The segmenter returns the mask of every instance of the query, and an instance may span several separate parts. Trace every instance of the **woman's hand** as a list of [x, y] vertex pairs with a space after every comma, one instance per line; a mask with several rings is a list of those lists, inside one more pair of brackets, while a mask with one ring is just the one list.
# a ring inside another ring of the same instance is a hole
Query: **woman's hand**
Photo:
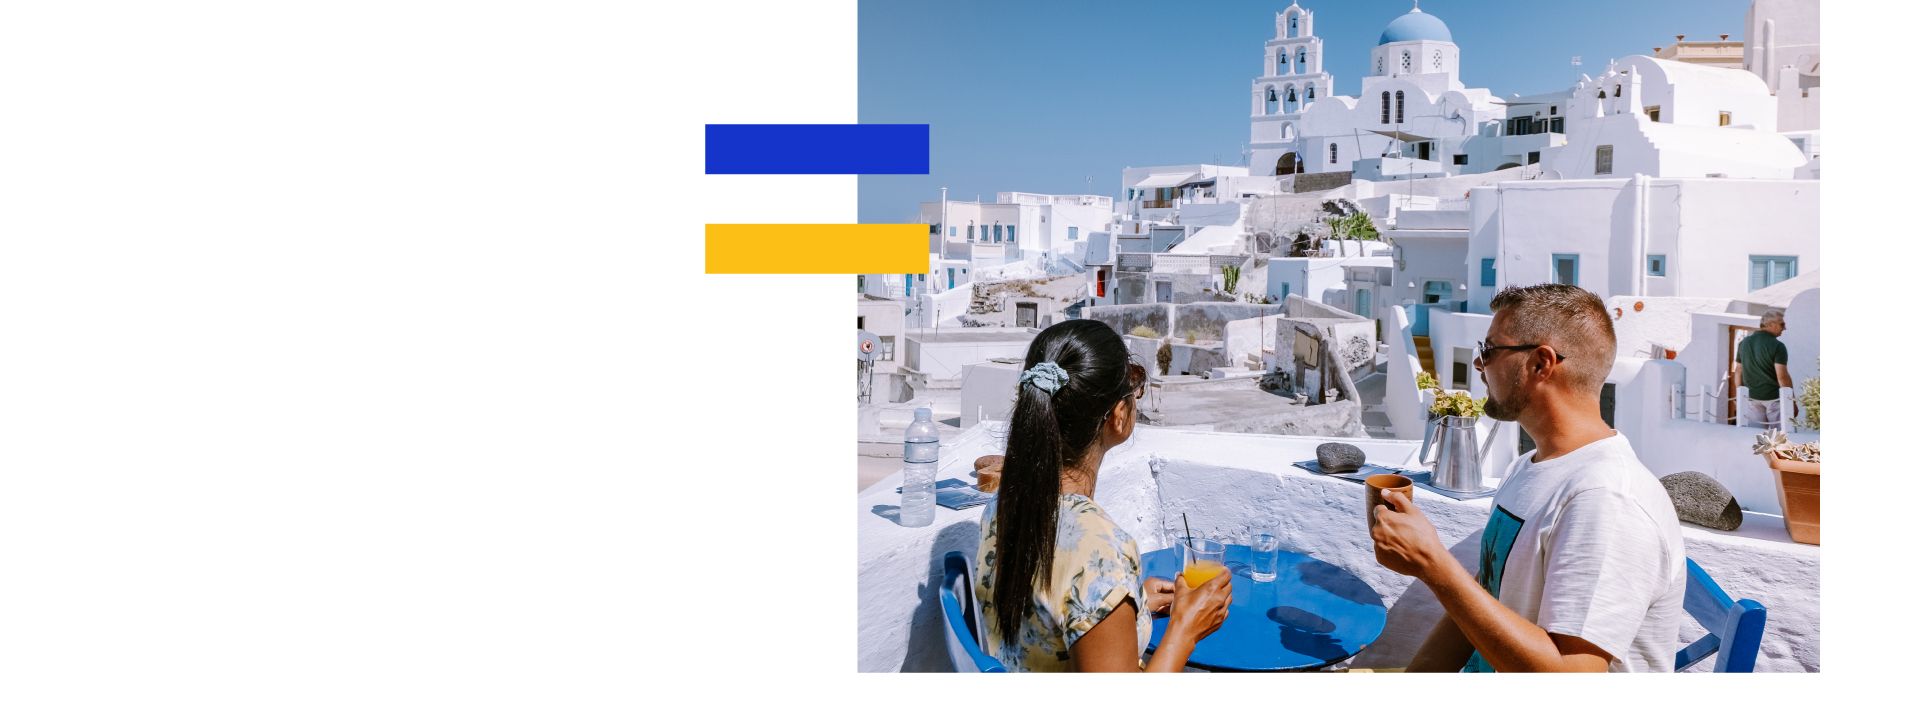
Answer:
[[1171, 617], [1166, 635], [1170, 638], [1177, 637], [1185, 642], [1196, 643], [1218, 629], [1225, 620], [1232, 597], [1231, 572], [1222, 572], [1199, 588], [1189, 588], [1183, 575], [1177, 575], [1173, 583], [1174, 597], [1171, 608]]
[[1145, 579], [1144, 584], [1146, 599], [1146, 608], [1151, 615], [1161, 615], [1166, 613], [1172, 604], [1176, 595], [1176, 582], [1163, 578], [1150, 577]]

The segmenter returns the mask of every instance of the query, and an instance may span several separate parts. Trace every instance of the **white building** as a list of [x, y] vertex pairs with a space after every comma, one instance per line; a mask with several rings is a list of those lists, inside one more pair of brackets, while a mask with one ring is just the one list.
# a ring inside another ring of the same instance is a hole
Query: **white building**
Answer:
[[906, 399], [906, 386], [899, 370], [900, 346], [906, 332], [904, 304], [899, 300], [860, 294], [857, 301], [857, 330], [874, 333], [880, 339], [874, 355], [873, 379], [873, 396], [877, 402], [900, 402]]
[[1793, 142], [1776, 131], [1776, 105], [1763, 82], [1750, 73], [1633, 55], [1617, 61], [1598, 77], [1582, 79], [1569, 99], [1566, 144], [1542, 151], [1544, 178], [1555, 179], [1630, 177], [1636, 173], [1656, 177], [1792, 178], [1807, 158]]
[[1468, 307], [1473, 312], [1486, 313], [1493, 294], [1501, 287], [1556, 282], [1578, 285], [1603, 298], [1617, 296], [1733, 298], [1819, 268], [1819, 182], [1811, 180], [1739, 180], [1635, 177], [1612, 179], [1506, 182], [1472, 192], [1468, 225]]
[[1820, 63], [1819, 0], [1753, 0], [1747, 16], [1744, 52], [1745, 68], [1760, 77], [1777, 101], [1776, 127], [1780, 132], [1798, 132], [1819, 129]]
[[[1319, 71], [1320, 40], [1311, 36], [1312, 14], [1294, 6], [1281, 13], [1283, 34], [1299, 19], [1302, 35], [1267, 41], [1267, 74], [1256, 79], [1250, 167], [1261, 175], [1352, 171], [1371, 180], [1414, 173], [1432, 176], [1476, 173], [1494, 169], [1512, 160], [1501, 152], [1499, 124], [1505, 114], [1487, 89], [1465, 87], [1459, 80], [1460, 52], [1444, 22], [1416, 8], [1388, 24], [1371, 54], [1372, 74], [1363, 78], [1359, 97], [1333, 95], [1332, 77]], [[1279, 52], [1293, 51], [1297, 70], [1301, 50], [1308, 60], [1303, 74], [1276, 74]], [[1301, 93], [1298, 108], [1286, 101], [1293, 92]], [[1277, 91], [1278, 103], [1267, 103], [1268, 90]], [[1379, 158], [1394, 156], [1398, 162], [1381, 164]]]
[[[1123, 168], [1121, 186], [1126, 189], [1124, 219], [1129, 222], [1164, 222], [1176, 219], [1189, 224], [1221, 224], [1217, 222], [1196, 221], [1184, 216], [1189, 205], [1204, 205], [1210, 208], [1195, 208], [1194, 212], [1224, 213], [1220, 207], [1227, 198], [1220, 193], [1222, 178], [1247, 177], [1248, 169], [1244, 167], [1202, 164]], [[1235, 207], [1225, 222], [1236, 220], [1239, 212]]]

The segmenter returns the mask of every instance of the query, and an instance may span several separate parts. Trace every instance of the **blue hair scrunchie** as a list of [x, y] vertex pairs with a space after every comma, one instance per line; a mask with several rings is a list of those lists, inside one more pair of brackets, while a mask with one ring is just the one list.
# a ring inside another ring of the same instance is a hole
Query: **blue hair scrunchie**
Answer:
[[1042, 362], [1022, 372], [1019, 381], [1020, 385], [1032, 385], [1050, 396], [1054, 394], [1069, 381], [1069, 374], [1054, 362]]

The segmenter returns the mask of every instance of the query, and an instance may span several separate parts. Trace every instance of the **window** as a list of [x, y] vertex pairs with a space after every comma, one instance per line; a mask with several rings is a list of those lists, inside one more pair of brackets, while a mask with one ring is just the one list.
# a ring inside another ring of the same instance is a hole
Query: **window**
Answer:
[[947, 269], [947, 277], [949, 285], [949, 289], [956, 287], [956, 269], [951, 267]]
[[1612, 173], [1613, 163], [1613, 146], [1609, 145], [1601, 145], [1596, 148], [1595, 155], [1595, 175], [1608, 175]]
[[993, 227], [993, 238], [994, 242], [999, 243], [1003, 241], [1003, 235], [1002, 226], [997, 222]]
[[864, 330], [864, 316], [859, 316], [857, 319], [857, 330]]
[[1549, 123], [1549, 131], [1553, 133], [1564, 133], [1564, 118], [1558, 117], [1553, 117]]
[[894, 336], [880, 336], [880, 346], [879, 361], [894, 361], [895, 340]]
[[1732, 113], [1728, 111], [1719, 111], [1719, 126], [1723, 127], [1732, 125]]
[[1009, 225], [1007, 228], [1007, 243], [1013, 243], [1017, 242], [1016, 235], [1016, 226]]
[[1386, 124], [1390, 123], [1391, 95], [1387, 92], [1383, 91], [1381, 94], [1381, 116], [1380, 123]]
[[1483, 258], [1481, 261], [1480, 272], [1480, 285], [1483, 287], [1493, 287], [1496, 283], [1495, 260], [1491, 258]]
[[1096, 269], [1095, 293], [1096, 297], [1106, 297], [1106, 285], [1107, 269]]
[[953, 226], [948, 226], [948, 233], [949, 237], [953, 237], [957, 236], [958, 228]]
[[1441, 51], [1436, 49], [1433, 56], [1433, 67], [1436, 71], [1442, 68], [1443, 55]]
[[1079, 239], [1079, 230], [1077, 226], [1069, 226], [1068, 231], [1068, 240], [1075, 240]]
[[1402, 68], [1403, 72], [1410, 72], [1411, 68], [1411, 56], [1410, 52], [1402, 52]]
[[1660, 121], [1660, 115], [1661, 107], [1656, 105], [1654, 106], [1645, 106], [1644, 111], [1650, 121], [1656, 123]]
[[934, 223], [930, 225], [930, 234], [935, 235], [939, 235], [941, 227], [939, 223]]
[[1444, 280], [1428, 280], [1423, 282], [1422, 292], [1423, 296], [1422, 302], [1426, 304], [1437, 304], [1451, 300], [1453, 291], [1452, 283]]
[[914, 280], [914, 275], [909, 274], [904, 276], [905, 294], [906, 297], [913, 297]]
[[1613, 89], [1613, 97], [1617, 98], [1621, 96], [1622, 85], [1616, 84]]
[[1329, 144], [1328, 164], [1338, 164], [1338, 147], [1337, 143]]
[[1750, 290], [1758, 290], [1797, 276], [1797, 256], [1750, 256]]
[[1453, 157], [1453, 164], [1459, 166], [1464, 166], [1468, 164], [1468, 155], [1462, 154], [1455, 154]]
[[1404, 91], [1395, 91], [1395, 111], [1396, 123], [1404, 123], [1404, 102], [1405, 98]]
[[1553, 106], [1550, 106], [1550, 110], [1549, 115], [1552, 116], [1557, 116], [1557, 105]]
[[974, 235], [975, 235], [973, 223], [968, 224], [966, 237], [969, 241], [975, 239]]
[[1664, 255], [1647, 255], [1647, 275], [1655, 277], [1666, 277], [1666, 261]]
[[857, 275], [857, 292], [865, 294], [866, 290], [866, 275]]
[[1531, 151], [1527, 153], [1527, 164], [1536, 164], [1540, 162], [1540, 151]]
[[1560, 284], [1573, 285], [1578, 285], [1578, 270], [1579, 260], [1577, 254], [1553, 254], [1552, 259], [1552, 270], [1553, 282]]
[[1384, 58], [1376, 56], [1376, 75], [1382, 74], [1384, 71]]

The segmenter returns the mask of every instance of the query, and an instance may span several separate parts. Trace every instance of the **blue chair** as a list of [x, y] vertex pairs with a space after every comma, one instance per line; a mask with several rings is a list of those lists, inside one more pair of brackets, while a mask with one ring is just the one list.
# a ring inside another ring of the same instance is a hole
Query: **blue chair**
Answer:
[[1678, 653], [1675, 664], [1675, 671], [1685, 670], [1718, 652], [1713, 672], [1753, 673], [1766, 621], [1766, 608], [1754, 600], [1746, 599], [1735, 601], [1690, 557], [1687, 561], [1687, 586], [1683, 604], [1687, 613], [1708, 630], [1709, 634], [1693, 642]]
[[948, 655], [957, 672], [971, 672], [1003, 673], [1007, 670], [999, 661], [983, 652], [979, 644], [978, 622], [974, 611], [971, 574], [968, 561], [961, 552], [951, 551], [944, 557], [944, 579], [939, 588], [939, 600], [944, 621], [942, 625]]

